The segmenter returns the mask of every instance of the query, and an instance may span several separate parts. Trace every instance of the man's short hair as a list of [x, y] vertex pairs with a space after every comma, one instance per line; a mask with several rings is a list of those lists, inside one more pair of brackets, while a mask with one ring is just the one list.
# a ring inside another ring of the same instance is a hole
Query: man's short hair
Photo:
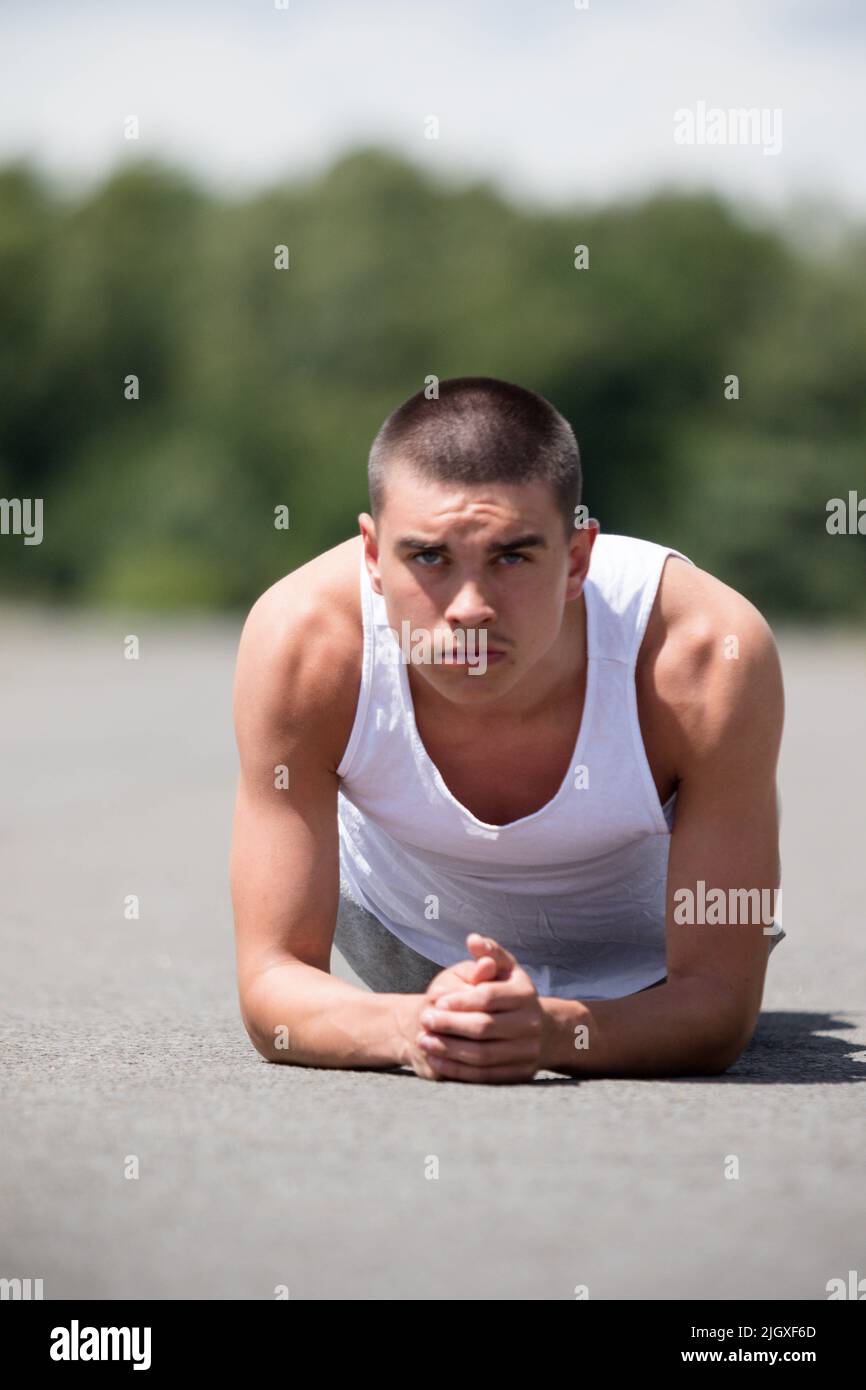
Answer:
[[385, 419], [370, 448], [368, 478], [372, 516], [376, 522], [384, 507], [386, 482], [392, 464], [402, 463], [423, 480], [465, 484], [546, 482], [552, 488], [568, 534], [573, 534], [575, 509], [581, 501], [582, 473], [578, 445], [570, 424], [544, 397], [517, 385], [490, 377], [461, 377], [440, 381], [437, 398], [428, 398], [422, 388]]

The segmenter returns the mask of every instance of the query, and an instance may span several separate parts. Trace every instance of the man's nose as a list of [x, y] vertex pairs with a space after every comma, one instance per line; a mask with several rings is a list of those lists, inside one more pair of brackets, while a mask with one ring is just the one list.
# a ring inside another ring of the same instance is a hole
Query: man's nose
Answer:
[[483, 623], [493, 621], [496, 616], [496, 611], [483, 593], [477, 581], [468, 579], [460, 587], [452, 598], [446, 610], [445, 617], [450, 622], [456, 623], [464, 627], [479, 626]]

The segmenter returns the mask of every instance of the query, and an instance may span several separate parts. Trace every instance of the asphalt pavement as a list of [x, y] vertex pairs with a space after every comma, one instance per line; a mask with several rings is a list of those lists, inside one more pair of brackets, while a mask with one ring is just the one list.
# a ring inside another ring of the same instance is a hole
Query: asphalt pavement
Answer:
[[[544, 1072], [525, 1085], [491, 1087], [425, 1082], [410, 1072], [345, 1071], [269, 1065], [251, 1048], [238, 1013], [227, 866], [236, 766], [229, 705], [238, 623], [82, 616], [13, 608], [0, 612], [2, 695], [0, 1077], [0, 1278], [42, 1278], [45, 1298], [271, 1299], [282, 1284], [295, 1299], [570, 1299], [585, 1285], [591, 1299], [825, 1299], [830, 1278], [866, 1275], [866, 1092], [866, 851], [866, 636], [781, 634], [788, 709], [781, 775], [785, 938], [770, 959], [762, 1017], [751, 1046], [723, 1077], [578, 1081]], [[124, 636], [140, 639], [139, 660], [123, 659]]]

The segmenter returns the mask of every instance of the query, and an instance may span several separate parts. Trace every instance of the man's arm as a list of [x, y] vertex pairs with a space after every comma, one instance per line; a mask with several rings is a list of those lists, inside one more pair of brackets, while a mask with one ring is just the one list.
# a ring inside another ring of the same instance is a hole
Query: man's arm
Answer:
[[[241, 638], [235, 682], [234, 711], [240, 766], [231, 855], [231, 881], [235, 920], [239, 1002], [244, 1025], [254, 1046], [267, 1060], [325, 1067], [392, 1067], [402, 1063], [408, 1045], [397, 1020], [396, 1005], [405, 1006], [405, 996], [369, 993], [329, 975], [329, 962], [339, 900], [339, 867], [336, 771], [352, 725], [358, 681], [344, 655], [356, 647], [333, 603], [310, 599], [310, 575], [292, 575], [261, 597], [249, 615]], [[288, 769], [288, 787], [280, 787], [280, 766]]]
[[[783, 691], [778, 654], [767, 623], [748, 602], [714, 580], [699, 634], [690, 638], [673, 683], [670, 705], [680, 738], [678, 798], [669, 859], [666, 926], [668, 975], [666, 984], [625, 998], [587, 1003], [543, 997], [543, 1067], [576, 1076], [647, 1076], [721, 1073], [733, 1064], [751, 1038], [759, 1016], [770, 940], [758, 913], [744, 913], [739, 905], [740, 924], [717, 925], [680, 921], [688, 901], [676, 891], [688, 889], [699, 907], [699, 881], [731, 898], [730, 890], [756, 890], [774, 905], [779, 876], [776, 770], [783, 715]], [[738, 638], [738, 656], [731, 653], [730, 636]]]

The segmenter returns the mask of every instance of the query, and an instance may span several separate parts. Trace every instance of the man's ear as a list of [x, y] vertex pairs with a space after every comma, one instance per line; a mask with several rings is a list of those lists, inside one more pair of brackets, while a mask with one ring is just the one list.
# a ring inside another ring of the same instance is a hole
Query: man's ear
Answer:
[[583, 590], [590, 564], [591, 552], [600, 528], [599, 521], [590, 518], [576, 529], [569, 547], [569, 560], [568, 583], [566, 593], [566, 600], [572, 600], [580, 596]]
[[373, 590], [380, 595], [383, 593], [379, 568], [379, 549], [375, 523], [371, 515], [366, 513], [362, 513], [357, 516], [364, 547], [365, 561]]

